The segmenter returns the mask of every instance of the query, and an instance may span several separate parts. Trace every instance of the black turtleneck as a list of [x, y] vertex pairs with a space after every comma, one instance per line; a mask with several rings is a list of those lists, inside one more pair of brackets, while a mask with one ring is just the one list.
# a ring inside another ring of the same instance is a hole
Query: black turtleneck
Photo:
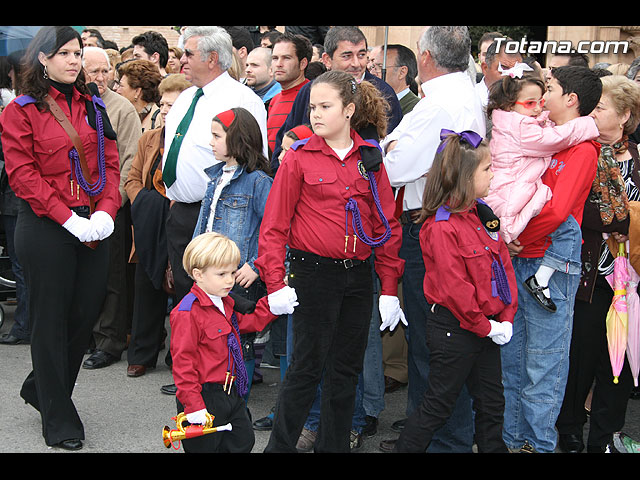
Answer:
[[73, 95], [73, 84], [61, 83], [50, 79], [50, 85], [61, 93], [65, 95], [70, 112], [71, 110], [71, 106]]

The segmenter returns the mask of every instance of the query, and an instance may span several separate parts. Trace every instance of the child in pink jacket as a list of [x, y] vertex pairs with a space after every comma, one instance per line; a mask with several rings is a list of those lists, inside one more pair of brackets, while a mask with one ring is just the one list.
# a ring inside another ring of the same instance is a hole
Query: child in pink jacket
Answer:
[[[560, 125], [554, 125], [548, 118], [548, 112], [543, 112], [545, 87], [541, 75], [536, 74], [532, 67], [525, 63], [517, 63], [513, 68], [502, 71], [502, 79], [491, 86], [489, 103], [487, 109], [492, 122], [490, 146], [494, 176], [489, 195], [484, 199], [500, 219], [500, 232], [506, 243], [516, 240], [531, 218], [537, 215], [552, 195], [550, 189], [541, 180], [542, 175], [552, 163], [554, 154], [576, 144], [597, 138], [599, 134], [593, 118], [584, 116]], [[536, 274], [525, 281], [525, 287], [546, 310], [554, 312], [555, 306], [548, 292], [549, 280], [556, 269], [566, 270], [567, 261], [563, 249], [567, 247], [563, 242], [563, 233], [570, 229], [581, 229], [575, 219], [569, 217], [555, 233], [542, 265]]]

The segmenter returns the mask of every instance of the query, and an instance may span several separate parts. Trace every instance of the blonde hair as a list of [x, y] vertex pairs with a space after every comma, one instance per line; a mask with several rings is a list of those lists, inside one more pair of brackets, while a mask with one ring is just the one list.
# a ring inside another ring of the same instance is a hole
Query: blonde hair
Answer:
[[160, 95], [162, 95], [167, 92], [181, 92], [192, 86], [192, 83], [187, 80], [185, 75], [176, 73], [166, 76], [160, 83], [158, 88]]
[[611, 99], [617, 114], [622, 115], [629, 111], [630, 114], [629, 118], [623, 127], [623, 133], [628, 136], [635, 131], [640, 121], [640, 85], [624, 76], [620, 75], [610, 75], [601, 78], [602, 84], [602, 95], [606, 95]]
[[190, 241], [185, 250], [183, 257], [183, 267], [187, 274], [192, 278], [192, 273], [194, 269], [204, 270], [208, 267], [224, 267], [230, 265], [239, 265], [241, 258], [241, 253], [235, 242], [223, 235], [215, 232], [207, 232], [197, 236]]

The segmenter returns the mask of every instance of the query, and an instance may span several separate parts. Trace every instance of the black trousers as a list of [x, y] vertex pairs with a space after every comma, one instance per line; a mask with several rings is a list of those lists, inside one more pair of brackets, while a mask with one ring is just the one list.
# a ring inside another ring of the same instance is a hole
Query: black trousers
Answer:
[[446, 423], [452, 412], [462, 388], [465, 384], [473, 400], [473, 407], [475, 414], [475, 437], [479, 453], [506, 453], [507, 449], [502, 438], [502, 429], [505, 404], [501, 376], [501, 360], [499, 346], [488, 338], [481, 338], [469, 331], [461, 328], [459, 322], [451, 312], [445, 308], [436, 305], [427, 315], [427, 343], [430, 353], [428, 385], [422, 401], [409, 417], [395, 447], [397, 452], [425, 453], [435, 432]]
[[613, 433], [622, 429], [624, 425], [628, 399], [633, 387], [633, 380], [626, 356], [618, 384], [614, 384], [606, 337], [606, 317], [613, 295], [613, 291], [604, 278], [599, 277], [594, 291], [591, 303], [576, 300], [571, 343], [569, 371], [563, 404], [556, 424], [559, 434], [572, 434], [582, 437], [584, 426], [588, 420], [585, 408], [585, 402], [592, 385], [593, 389], [587, 444], [596, 447], [602, 447], [613, 442]]
[[134, 277], [136, 265], [128, 262], [132, 244], [132, 238], [130, 204], [128, 200], [118, 211], [114, 223], [114, 232], [103, 242], [109, 245], [109, 270], [106, 295], [101, 311], [93, 330], [93, 337], [96, 349], [104, 351], [116, 357], [120, 358], [127, 345], [127, 336], [132, 325], [134, 294]]
[[72, 438], [84, 439], [84, 429], [71, 397], [82, 360], [90, 341], [92, 328], [98, 317], [105, 295], [108, 271], [109, 246], [107, 242], [100, 242], [95, 251], [84, 245], [59, 225], [49, 219], [36, 216], [26, 202], [22, 206], [18, 216], [15, 234], [16, 252], [25, 274], [25, 281], [29, 295], [29, 313], [31, 325], [31, 354], [33, 369], [24, 382], [20, 393], [21, 397], [41, 413], [43, 435], [48, 446]]
[[127, 351], [127, 360], [129, 365], [143, 365], [147, 367], [156, 367], [161, 341], [165, 332], [164, 328], [167, 310], [168, 295], [162, 288], [156, 289], [142, 265], [138, 264], [135, 273], [135, 295], [131, 338]]
[[330, 264], [321, 262], [313, 255], [291, 249], [290, 254], [290, 270], [289, 285], [296, 290], [299, 304], [293, 314], [294, 344], [290, 362], [280, 390], [274, 414], [274, 426], [265, 452], [296, 452], [296, 444], [316, 395], [318, 385], [323, 377], [319, 428], [315, 448], [316, 452], [349, 452], [350, 433], [358, 376], [362, 370], [372, 309], [373, 284], [370, 261], [366, 261], [347, 269], [343, 264]]
[[184, 270], [182, 261], [185, 248], [191, 240], [195, 229], [200, 209], [201, 202], [191, 203], [185, 203], [175, 202], [170, 208], [166, 223], [166, 229], [169, 261], [171, 265], [175, 284], [175, 296], [176, 302], [180, 302], [183, 297], [187, 294], [193, 285], [193, 281]]
[[[183, 440], [182, 445], [186, 453], [250, 453], [255, 443], [255, 434], [249, 417], [244, 399], [238, 395], [236, 389], [232, 388], [230, 393], [224, 392], [222, 385], [213, 383], [202, 384], [202, 396], [208, 412], [215, 417], [213, 427], [231, 423], [233, 430], [209, 433], [201, 436]], [[184, 410], [183, 405], [176, 399], [178, 414]]]

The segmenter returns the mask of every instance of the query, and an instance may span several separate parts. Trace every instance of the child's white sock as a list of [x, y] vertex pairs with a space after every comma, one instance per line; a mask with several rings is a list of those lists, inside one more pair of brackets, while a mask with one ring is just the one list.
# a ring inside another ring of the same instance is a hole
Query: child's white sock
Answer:
[[[549, 282], [551, 277], [556, 270], [551, 267], [541, 265], [535, 275], [536, 280], [539, 286], [544, 287], [548, 287]], [[542, 291], [546, 297], [550, 298], [550, 294], [548, 288]]]

